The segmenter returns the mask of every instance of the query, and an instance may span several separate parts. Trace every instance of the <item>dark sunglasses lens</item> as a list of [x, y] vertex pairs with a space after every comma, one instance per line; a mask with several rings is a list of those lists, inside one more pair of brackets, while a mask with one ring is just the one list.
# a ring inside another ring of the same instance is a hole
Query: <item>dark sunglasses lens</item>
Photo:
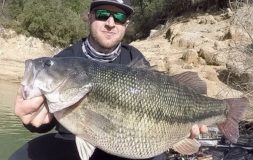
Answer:
[[99, 20], [106, 20], [110, 17], [111, 13], [106, 10], [96, 10], [95, 15], [96, 19]]
[[126, 22], [127, 18], [126, 14], [120, 12], [116, 12], [114, 13], [107, 10], [96, 10], [95, 12], [95, 16], [97, 20], [100, 20], [105, 21], [112, 15], [115, 21], [115, 22], [123, 24]]
[[116, 13], [113, 14], [113, 15], [115, 22], [121, 23], [125, 23], [127, 19], [127, 17], [124, 13], [118, 12]]

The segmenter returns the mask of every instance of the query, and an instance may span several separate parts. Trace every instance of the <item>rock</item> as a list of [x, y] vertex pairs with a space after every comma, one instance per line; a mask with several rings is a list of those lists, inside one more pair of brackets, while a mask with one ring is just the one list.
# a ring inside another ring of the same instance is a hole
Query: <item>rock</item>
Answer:
[[153, 37], [158, 31], [159, 30], [152, 29], [150, 32], [150, 33], [149, 37]]
[[202, 65], [206, 65], [206, 61], [201, 57], [199, 57], [198, 60], [199, 60], [199, 64]]
[[230, 8], [227, 8], [227, 11], [226, 16], [229, 18], [233, 16], [234, 14]]
[[218, 74], [216, 71], [207, 71], [206, 73], [206, 77], [205, 78], [211, 81], [219, 82], [217, 81], [219, 81]]
[[166, 37], [165, 35], [166, 39], [167, 39], [171, 42], [174, 37], [181, 32], [182, 32], [182, 24], [180, 23], [178, 24], [172, 24], [169, 28], [166, 33]]
[[233, 39], [233, 41], [237, 42], [246, 41], [249, 39], [249, 35], [241, 28], [239, 28], [235, 26], [231, 26], [227, 32], [227, 33], [224, 34], [223, 39], [224, 40], [229, 39]]
[[187, 50], [187, 51], [183, 53], [182, 59], [188, 64], [190, 64], [197, 65], [199, 60], [198, 61], [198, 57], [199, 59], [197, 51], [193, 49], [191, 49]]
[[208, 16], [201, 17], [201, 18], [198, 23], [201, 24], [216, 24], [217, 22], [213, 16], [212, 15], [208, 15]]
[[52, 56], [52, 55], [60, 50], [59, 48], [55, 48], [49, 45], [44, 43], [40, 40], [38, 38], [28, 37], [27, 37], [23, 35], [17, 35], [13, 30], [5, 29], [1, 29], [0, 42], [1, 46], [0, 51], [0, 79], [18, 82], [20, 81], [22, 76], [23, 76], [24, 70], [24, 61], [27, 59], [35, 58], [39, 57]]
[[17, 36], [16, 32], [12, 30], [8, 29], [6, 29], [0, 26], [0, 37], [5, 39], [9, 39], [14, 37]]
[[202, 39], [203, 37], [201, 32], [182, 32], [174, 36], [171, 42], [172, 46], [176, 47], [185, 48], [191, 49], [194, 48], [199, 45], [203, 42]]
[[222, 41], [215, 41], [214, 44], [214, 49], [217, 50], [222, 50], [228, 48], [228, 44], [226, 42]]
[[200, 58], [201, 57], [205, 60], [207, 64], [212, 65], [218, 65], [216, 62], [215, 57], [216, 49], [215, 51], [212, 47], [208, 46], [205, 46], [201, 47], [201, 48], [198, 53], [199, 53]]
[[222, 31], [217, 31], [215, 34], [216, 39], [220, 41], [223, 41], [224, 39], [224, 32]]

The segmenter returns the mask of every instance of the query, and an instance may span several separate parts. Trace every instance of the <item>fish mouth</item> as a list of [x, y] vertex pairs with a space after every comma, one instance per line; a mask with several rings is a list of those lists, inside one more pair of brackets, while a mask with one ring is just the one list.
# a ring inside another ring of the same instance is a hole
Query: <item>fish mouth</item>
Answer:
[[[23, 87], [21, 94], [24, 99], [31, 99], [35, 97], [38, 97], [43, 95], [47, 97], [47, 95], [51, 95], [52, 94], [57, 93], [57, 90], [66, 83], [69, 78], [70, 77], [67, 77], [57, 83], [53, 85], [47, 85], [47, 83], [40, 82], [34, 81], [33, 84], [24, 83], [22, 82], [21, 84]], [[55, 100], [51, 99], [51, 100], [55, 101], [56, 99]]]
[[35, 97], [38, 97], [44, 95], [47, 97], [46, 95], [49, 94], [53, 93], [61, 87], [65, 83], [66, 79], [62, 80], [60, 83], [56, 83], [58, 84], [53, 86], [55, 87], [50, 87], [43, 85], [45, 86], [39, 86], [35, 84], [36, 85], [32, 84], [33, 85], [26, 84], [22, 84], [22, 83], [20, 84], [24, 87], [23, 88], [21, 93], [23, 98], [26, 99], [31, 99]]
[[20, 84], [24, 87], [23, 88], [21, 92], [22, 98], [27, 100], [28, 99], [33, 99], [31, 98], [42, 96], [42, 94], [41, 90], [37, 87], [34, 88], [34, 87], [28, 85], [24, 85]]

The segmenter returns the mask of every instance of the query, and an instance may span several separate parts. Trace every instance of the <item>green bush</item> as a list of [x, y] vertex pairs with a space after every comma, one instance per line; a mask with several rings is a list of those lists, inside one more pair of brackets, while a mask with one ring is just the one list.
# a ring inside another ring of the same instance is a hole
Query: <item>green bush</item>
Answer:
[[45, 40], [54, 45], [66, 46], [70, 43], [72, 43], [81, 37], [85, 35], [85, 31], [86, 27], [82, 21], [80, 16], [69, 8], [64, 7], [61, 0], [53, 0], [55, 1], [47, 0], [42, 1], [38, 0], [30, 0], [29, 2], [25, 3], [23, 11], [20, 15], [18, 15], [17, 19], [20, 23], [22, 28], [28, 32], [32, 36], [38, 37], [39, 38]]
[[[18, 33], [22, 33], [28, 36], [34, 36], [46, 41], [55, 46], [66, 46], [76, 41], [82, 37], [87, 35], [88, 31], [87, 26], [82, 20], [81, 14], [78, 12], [81, 12], [88, 7], [86, 3], [90, 2], [79, 0], [72, 1], [68, 0], [32, 0], [10, 0], [8, 4], [8, 11], [7, 15], [13, 19], [13, 21], [17, 21], [18, 26], [12, 26]], [[14, 12], [10, 12], [11, 9]]]
[[12, 19], [16, 19], [17, 16], [22, 13], [24, 5], [25, 0], [6, 0], [6, 2], [4, 2], [8, 4], [5, 4], [4, 12], [4, 15], [9, 18]]

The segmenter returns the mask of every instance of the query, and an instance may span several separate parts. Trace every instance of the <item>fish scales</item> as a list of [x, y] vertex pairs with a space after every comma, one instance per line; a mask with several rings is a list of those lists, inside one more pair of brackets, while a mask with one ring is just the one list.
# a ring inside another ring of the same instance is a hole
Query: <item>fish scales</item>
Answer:
[[[204, 96], [196, 93], [183, 86], [179, 87], [177, 83], [172, 81], [168, 76], [161, 74], [157, 74], [153, 72], [146, 72], [146, 70], [133, 70], [129, 71], [128, 68], [111, 67], [100, 69], [101, 67], [95, 65], [93, 71], [89, 71], [94, 82], [93, 91], [90, 95], [90, 97], [94, 96], [94, 100], [105, 103], [109, 102], [108, 107], [114, 107], [122, 110], [123, 113], [134, 112], [140, 116], [147, 112], [148, 117], [156, 121], [160, 121], [163, 120], [171, 124], [181, 122], [183, 123], [188, 122], [193, 122], [197, 120], [201, 120], [207, 117], [218, 115], [223, 112], [226, 107], [223, 101]], [[211, 107], [213, 111], [209, 111]], [[205, 117], [201, 117], [204, 113]]]
[[[154, 73], [148, 73], [144, 70], [129, 71], [128, 68], [112, 67], [104, 68], [97, 66], [92, 66], [87, 72], [92, 79], [91, 83], [93, 83], [92, 91], [89, 95], [89, 104], [92, 106], [89, 108], [100, 115], [103, 115], [113, 123], [114, 127], [109, 129], [109, 133], [107, 128], [108, 135], [111, 135], [107, 142], [99, 143], [96, 145], [102, 144], [106, 145], [113, 144], [118, 144], [111, 148], [121, 148], [123, 152], [118, 152], [121, 154], [126, 151], [126, 148], [130, 148], [129, 153], [140, 150], [132, 147], [144, 145], [140, 148], [147, 148], [144, 146], [148, 146], [147, 153], [152, 153], [152, 146], [155, 146], [153, 151], [160, 150], [156, 148], [162, 147], [163, 149], [167, 148], [174, 143], [180, 138], [184, 136], [187, 132], [181, 130], [186, 127], [188, 131], [190, 126], [197, 120], [200, 121], [207, 118], [206, 116], [215, 116], [220, 114], [226, 106], [222, 101], [217, 100], [196, 94], [195, 92], [184, 87], [180, 88], [176, 86], [176, 83], [171, 80], [166, 76]], [[172, 133], [176, 133], [178, 137], [169, 137]], [[108, 146], [99, 146], [102, 148], [108, 148]], [[213, 111], [211, 113], [209, 107], [212, 107]], [[142, 134], [150, 131], [150, 134]], [[147, 139], [149, 140], [149, 144], [146, 143]], [[121, 112], [121, 116], [117, 115]], [[104, 135], [102, 140], [105, 140]], [[163, 137], [159, 139], [156, 137]], [[152, 137], [154, 140], [152, 143]]]
[[[34, 77], [32, 82], [28, 83], [33, 78], [28, 78], [24, 80], [23, 85], [29, 89], [39, 88], [46, 98], [49, 106], [49, 110], [53, 113], [58, 121], [70, 131], [95, 146], [109, 153], [120, 156], [134, 159], [149, 158], [159, 154], [170, 148], [177, 142], [185, 137], [193, 124], [200, 123], [211, 124], [224, 118], [223, 113], [227, 111], [227, 103], [223, 100], [219, 100], [202, 95], [180, 83], [171, 77], [161, 73], [149, 70], [112, 64], [103, 64], [79, 58], [46, 58], [41, 60], [36, 59], [28, 62], [25, 74], [28, 77]], [[240, 118], [242, 112], [238, 112], [238, 115], [231, 118], [236, 120]], [[78, 102], [74, 107], [68, 107]], [[233, 138], [233, 133], [227, 135]], [[224, 132], [230, 131], [227, 127]], [[45, 75], [47, 79], [43, 78]]]

